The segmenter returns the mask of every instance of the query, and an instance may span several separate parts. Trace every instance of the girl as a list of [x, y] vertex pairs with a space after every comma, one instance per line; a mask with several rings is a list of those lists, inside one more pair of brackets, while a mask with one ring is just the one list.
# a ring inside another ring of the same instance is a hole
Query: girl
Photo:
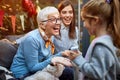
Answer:
[[116, 80], [116, 76], [119, 72], [120, 74], [120, 64], [116, 55], [116, 50], [120, 48], [120, 34], [119, 36], [120, 28], [120, 1], [118, 0], [89, 0], [83, 7], [81, 11], [81, 16], [84, 23], [85, 29], [86, 27], [90, 35], [95, 35], [95, 38], [90, 45], [87, 51], [85, 58], [83, 58], [79, 51], [79, 53], [72, 52], [74, 51], [66, 52], [68, 53], [63, 55], [67, 56], [77, 64], [82, 73], [83, 74], [81, 78], [83, 78], [84, 80], [88, 79], [86, 80]]

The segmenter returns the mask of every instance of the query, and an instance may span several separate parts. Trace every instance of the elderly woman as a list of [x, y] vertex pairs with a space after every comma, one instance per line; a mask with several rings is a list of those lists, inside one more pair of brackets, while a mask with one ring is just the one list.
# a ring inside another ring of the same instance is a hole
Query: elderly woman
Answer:
[[[48, 64], [53, 63], [53, 64], [60, 63], [66, 65], [71, 66], [70, 60], [67, 59], [62, 57], [57, 57], [53, 56], [54, 52], [54, 44], [52, 43], [53, 39], [52, 35], [53, 36], [59, 35], [60, 24], [61, 22], [59, 12], [55, 7], [48, 6], [50, 7], [43, 8], [38, 14], [37, 19], [38, 25], [38, 29], [36, 29], [26, 34], [24, 38], [20, 44], [19, 45], [16, 55], [14, 57], [13, 62], [11, 66], [11, 70], [16, 78], [20, 79], [24, 79], [25, 77], [30, 75], [40, 70], [41, 70], [47, 66]], [[61, 53], [57, 53], [56, 56], [61, 56]]]

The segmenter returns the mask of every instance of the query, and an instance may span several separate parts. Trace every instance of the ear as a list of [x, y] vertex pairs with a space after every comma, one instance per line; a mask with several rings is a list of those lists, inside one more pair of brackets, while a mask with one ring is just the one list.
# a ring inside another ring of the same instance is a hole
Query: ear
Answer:
[[39, 27], [43, 29], [44, 31], [45, 29], [45, 24], [42, 22], [40, 22], [39, 25]]
[[100, 18], [98, 16], [94, 16], [93, 20], [94, 22], [94, 24], [98, 24], [100, 22]]

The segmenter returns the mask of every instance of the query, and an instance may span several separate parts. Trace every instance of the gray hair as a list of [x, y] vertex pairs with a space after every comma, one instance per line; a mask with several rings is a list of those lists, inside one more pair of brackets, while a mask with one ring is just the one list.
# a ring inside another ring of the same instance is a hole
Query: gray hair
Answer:
[[49, 6], [42, 9], [42, 10], [38, 12], [37, 16], [37, 20], [38, 26], [40, 22], [48, 19], [48, 15], [53, 13], [58, 12], [59, 13], [58, 9], [52, 6]]

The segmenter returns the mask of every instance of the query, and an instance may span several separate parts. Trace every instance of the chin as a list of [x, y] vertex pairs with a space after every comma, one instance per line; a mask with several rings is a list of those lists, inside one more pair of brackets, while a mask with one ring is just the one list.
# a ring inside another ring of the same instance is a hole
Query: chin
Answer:
[[71, 22], [66, 22], [65, 25], [68, 26], [69, 26]]
[[59, 33], [55, 33], [52, 35], [57, 36], [59, 35]]

